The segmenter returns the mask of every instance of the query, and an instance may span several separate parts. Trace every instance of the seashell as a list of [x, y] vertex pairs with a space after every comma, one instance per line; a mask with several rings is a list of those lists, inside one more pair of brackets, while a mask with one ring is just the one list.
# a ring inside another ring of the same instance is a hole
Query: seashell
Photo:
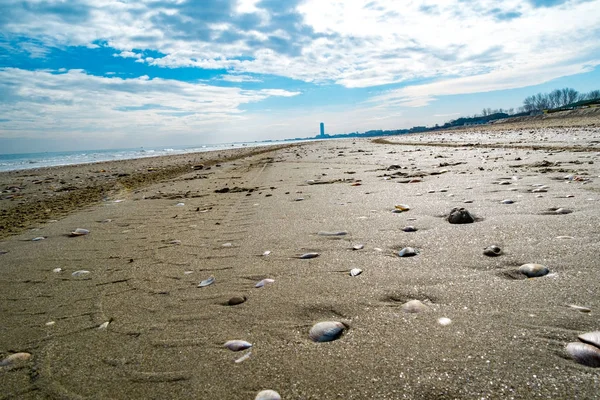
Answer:
[[359, 244], [355, 245], [351, 248], [354, 250], [360, 250], [364, 248], [364, 245], [362, 244]]
[[301, 256], [297, 256], [296, 258], [303, 259], [310, 259], [318, 257], [321, 254], [314, 252], [311, 252], [303, 254]]
[[508, 199], [504, 199], [506, 200], [502, 200], [501, 203], [502, 204], [513, 204], [514, 202], [515, 201]]
[[227, 341], [224, 345], [226, 347], [230, 350], [235, 352], [247, 349], [253, 346], [252, 345], [252, 344], [246, 341], [240, 340], [229, 340], [231, 341]]
[[261, 288], [267, 285], [272, 283], [276, 281], [273, 279], [267, 278], [265, 279], [264, 279], [255, 284], [255, 288]]
[[193, 273], [195, 271], [188, 270], [186, 271], [184, 271], [184, 275], [189, 275]]
[[453, 208], [447, 218], [448, 222], [452, 224], [464, 224], [471, 223], [475, 222], [475, 218], [471, 215], [469, 211], [464, 208]]
[[255, 398], [255, 400], [281, 400], [281, 396], [276, 391], [270, 390], [263, 390], [259, 392]]
[[302, 197], [297, 197], [299, 198], [295, 198], [294, 201], [302, 201], [305, 199]]
[[238, 305], [244, 303], [247, 299], [247, 297], [245, 296], [234, 296], [228, 300], [227, 305], [231, 306]]
[[579, 340], [583, 342], [594, 346], [598, 348], [600, 348], [600, 331], [593, 331], [595, 332], [590, 332], [582, 334], [578, 336]]
[[415, 256], [420, 253], [419, 252], [418, 250], [411, 247], [405, 247], [398, 252], [398, 256], [401, 257], [410, 257]]
[[509, 185], [512, 183], [509, 181], [501, 181], [497, 184], [502, 185]]
[[450, 325], [452, 322], [450, 318], [444, 317], [440, 317], [437, 322], [441, 325], [444, 326]]
[[464, 200], [463, 203], [469, 204], [474, 202], [473, 200], [469, 199], [468, 200]]
[[215, 281], [215, 280], [214, 276], [210, 276], [210, 277], [204, 280], [199, 283], [198, 287], [205, 287], [210, 285], [214, 283]]
[[99, 330], [103, 330], [107, 329], [107, 328], [110, 323], [110, 321], [107, 321], [105, 322], [100, 325], [99, 325], [97, 329]]
[[363, 271], [361, 269], [357, 268], [354, 268], [350, 270], [350, 276], [354, 277], [360, 275]]
[[309, 334], [310, 339], [316, 342], [326, 342], [333, 341], [339, 338], [347, 327], [343, 323], [335, 321], [324, 321], [316, 324], [310, 329]]
[[55, 325], [55, 321], [48, 321], [50, 322], [46, 322], [45, 325], [46, 326], [51, 326]]
[[54, 273], [58, 273], [62, 272], [62, 268], [58, 267], [60, 268], [55, 268], [51, 271]]
[[588, 313], [591, 312], [591, 309], [583, 306], [579, 306], [574, 304], [571, 304], [567, 306], [573, 309], [577, 310], [584, 313]]
[[407, 205], [403, 204], [397, 204], [399, 205], [395, 205], [395, 212], [403, 212], [411, 210], [409, 209], [411, 208]]
[[240, 363], [250, 358], [252, 352], [248, 352], [239, 358], [234, 361], [236, 363]]
[[491, 245], [491, 246], [486, 247], [483, 252], [484, 255], [492, 257], [498, 256], [502, 253], [501, 248], [495, 245]]
[[416, 232], [417, 230], [418, 229], [413, 226], [407, 226], [403, 228], [402, 227], [402, 231], [407, 232]]
[[232, 247], [233, 245], [233, 244], [229, 242], [227, 243], [222, 244], [222, 247]]
[[571, 236], [557, 236], [556, 239], [564, 240], [565, 239], [575, 239], [575, 237]]
[[9, 251], [1, 250], [0, 251], [0, 255], [7, 254], [8, 252]]
[[271, 254], [271, 251], [268, 250], [266, 251], [261, 255], [263, 256], [267, 256]]
[[332, 232], [326, 231], [321, 231], [317, 233], [320, 236], [344, 236], [348, 234], [348, 232], [344, 231], [330, 231]]
[[174, 206], [176, 206], [180, 207], [185, 206], [185, 203], [181, 202], [179, 203], [178, 203]]
[[86, 275], [90, 273], [90, 271], [84, 270], [80, 270], [73, 272], [71, 275], [74, 277], [78, 277]]
[[591, 367], [596, 368], [600, 367], [600, 348], [594, 346], [586, 343], [576, 342], [571, 342], [566, 347], [566, 351], [574, 360], [583, 365]]
[[569, 214], [573, 212], [572, 210], [564, 208], [559, 208], [554, 211], [555, 214], [563, 215], [566, 214]]
[[29, 360], [31, 358], [31, 354], [30, 353], [22, 352], [18, 352], [20, 353], [15, 353], [8, 356], [1, 361], [0, 362], [0, 367], [12, 366], [12, 365]]
[[518, 270], [523, 274], [530, 278], [539, 277], [549, 274], [549, 269], [541, 264], [529, 263], [520, 266]]
[[384, 250], [380, 248], [375, 247], [377, 248], [373, 248], [374, 251], [381, 252]]
[[75, 228], [77, 229], [73, 231], [69, 234], [74, 237], [77, 236], [83, 236], [89, 234], [89, 230], [81, 228]]
[[549, 191], [545, 188], [540, 188], [542, 187], [534, 189], [533, 188], [532, 193], [543, 193]]
[[112, 219], [105, 219], [100, 221], [102, 223], [108, 223], [112, 222]]
[[37, 237], [30, 240], [35, 241], [39, 241], [44, 240], [47, 238], [43, 236], [39, 236], [41, 237]]
[[404, 312], [411, 313], [417, 313], [426, 311], [430, 308], [429, 307], [425, 305], [425, 304], [418, 300], [410, 300], [402, 305], [402, 309]]

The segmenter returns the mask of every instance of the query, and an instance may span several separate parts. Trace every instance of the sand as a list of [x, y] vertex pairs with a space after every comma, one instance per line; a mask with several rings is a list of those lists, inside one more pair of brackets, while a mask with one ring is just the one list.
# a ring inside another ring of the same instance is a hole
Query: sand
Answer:
[[[434, 134], [385, 138], [402, 144], [377, 143], [366, 139], [313, 142], [223, 162], [217, 167], [175, 175], [135, 189], [103, 192], [103, 200], [60, 215], [55, 222], [30, 222], [35, 226], [0, 241], [0, 251], [2, 314], [0, 358], [16, 352], [29, 352], [32, 358], [0, 371], [0, 398], [88, 398], [143, 399], [156, 398], [253, 399], [261, 389], [274, 389], [285, 399], [462, 399], [599, 398], [600, 369], [579, 365], [566, 354], [564, 347], [582, 333], [600, 329], [600, 272], [597, 255], [600, 251], [600, 152], [589, 146], [582, 150], [550, 147], [575, 134], [588, 143], [600, 139], [600, 127], [581, 128], [534, 128], [534, 132], [506, 130], [524, 147], [511, 147], [484, 129], [461, 132], [457, 147], [435, 145], [447, 136]], [[316, 344], [308, 338], [309, 329], [319, 321], [341, 321], [350, 328], [336, 341]], [[466, 207], [479, 222], [454, 226], [441, 217], [455, 207]], [[514, 271], [525, 262], [547, 265], [551, 274], [527, 280]], [[234, 362], [249, 351], [232, 352], [222, 345], [237, 338], [253, 344], [249, 358]], [[52, 173], [86, 177], [99, 167], [82, 166], [56, 169]], [[429, 308], [421, 313], [405, 313], [401, 305], [416, 298]], [[402, 259], [395, 254], [407, 245], [420, 250], [417, 256]], [[497, 244], [503, 251], [499, 257], [483, 256], [484, 247]], [[232, 296], [246, 296], [248, 301], [231, 307], [225, 304]], [[142, 169], [155, 168], [154, 159], [132, 162]], [[90, 229], [88, 236], [68, 237], [75, 228]], [[319, 231], [347, 231], [345, 236], [318, 236]], [[548, 210], [562, 207], [574, 211], [568, 214], [548, 214]], [[308, 251], [321, 254], [312, 260], [295, 258]], [[198, 284], [212, 275], [216, 283], [199, 289]], [[396, 204], [408, 204], [410, 211], [392, 213]], [[259, 289], [253, 286], [266, 277], [275, 281]], [[569, 307], [570, 303], [590, 308], [589, 314]], [[545, 146], [540, 134], [550, 141], [544, 149], [532, 150], [528, 145]], [[356, 278], [348, 275], [352, 267], [364, 270]], [[547, 192], [534, 193], [535, 185], [547, 185]], [[417, 227], [417, 232], [401, 231], [407, 224]], [[72, 273], [81, 269], [90, 272], [75, 278]], [[471, 144], [484, 142], [497, 145], [486, 147]], [[449, 318], [450, 324], [439, 324], [439, 318]], [[182, 162], [189, 168], [197, 159]]]

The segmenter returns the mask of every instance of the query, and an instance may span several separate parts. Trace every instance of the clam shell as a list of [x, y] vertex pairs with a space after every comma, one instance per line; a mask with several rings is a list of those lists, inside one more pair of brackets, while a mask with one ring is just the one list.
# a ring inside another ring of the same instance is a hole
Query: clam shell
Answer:
[[198, 287], [205, 287], [210, 285], [214, 283], [215, 281], [215, 280], [214, 276], [210, 276], [210, 277], [204, 280], [199, 283]]
[[247, 349], [253, 346], [252, 345], [252, 344], [246, 341], [240, 340], [229, 340], [223, 345], [226, 347], [230, 350], [235, 352]]
[[395, 205], [395, 208], [396, 212], [403, 212], [411, 210], [409, 209], [411, 208], [407, 205], [403, 204], [397, 204], [399, 205]]
[[398, 256], [401, 257], [410, 257], [415, 256], [420, 253], [419, 252], [418, 250], [411, 247], [405, 247], [398, 252]]
[[588, 313], [591, 312], [591, 309], [587, 307], [577, 305], [573, 304], [571, 304], [567, 306], [573, 309], [577, 310], [584, 313]]
[[245, 296], [234, 296], [228, 300], [227, 305], [232, 306], [244, 303], [247, 299], [247, 297]]
[[501, 204], [513, 204], [514, 202], [513, 200], [509, 199], [505, 199], [501, 201]]
[[268, 284], [275, 282], [275, 280], [273, 279], [267, 278], [265, 279], [264, 279], [255, 284], [255, 288], [261, 288]]
[[267, 256], [271, 254], [271, 251], [267, 250], [268, 251], [263, 252], [262, 256]]
[[35, 241], [39, 241], [44, 240], [47, 238], [43, 236], [39, 236], [41, 237], [37, 237], [30, 240]]
[[464, 224], [471, 223], [475, 222], [475, 218], [471, 215], [469, 211], [464, 208], [453, 208], [447, 218], [448, 222], [452, 224]]
[[501, 250], [499, 246], [493, 245], [486, 247], [483, 252], [484, 255], [492, 257], [498, 256], [501, 254]]
[[549, 274], [549, 269], [541, 264], [529, 263], [520, 266], [518, 270], [523, 274], [530, 278], [539, 277]]
[[354, 250], [360, 250], [364, 248], [364, 245], [362, 244], [359, 244], [355, 245], [351, 248]]
[[600, 331], [593, 331], [595, 332], [590, 332], [582, 334], [578, 336], [579, 340], [583, 342], [594, 346], [600, 349]]
[[302, 254], [302, 255], [297, 257], [297, 258], [304, 259], [310, 259], [315, 258], [319, 256], [319, 253], [314, 252], [310, 252], [308, 253]]
[[110, 323], [110, 321], [107, 321], [98, 326], [98, 330], [103, 330], [107, 329]]
[[350, 276], [354, 277], [360, 275], [363, 271], [361, 269], [357, 268], [354, 268], [350, 270]]
[[343, 323], [335, 321], [324, 321], [316, 324], [310, 329], [309, 334], [310, 339], [316, 342], [326, 342], [333, 341], [339, 338], [343, 333], [346, 327]]
[[600, 367], [600, 349], [592, 345], [586, 343], [576, 342], [571, 342], [566, 347], [566, 351], [574, 360], [583, 365], [596, 368]]
[[15, 353], [8, 356], [1, 361], [0, 362], [0, 367], [11, 366], [17, 363], [26, 361], [30, 359], [32, 354], [24, 352], [18, 352], [20, 353]]
[[90, 273], [90, 271], [84, 270], [80, 270], [73, 272], [71, 275], [74, 277], [78, 277], [86, 275]]
[[262, 390], [256, 395], [255, 400], [281, 400], [281, 396], [276, 391], [272, 390]]
[[410, 300], [402, 305], [402, 309], [404, 312], [411, 313], [417, 313], [426, 311], [430, 308], [429, 307], [425, 305], [425, 304], [418, 300]]
[[319, 237], [320, 236], [344, 236], [348, 234], [348, 232], [346, 231], [322, 231], [318, 232]]
[[81, 228], [77, 228], [69, 234], [72, 236], [83, 236], [89, 234], [89, 230]]
[[569, 214], [573, 212], [572, 210], [564, 208], [559, 208], [554, 211], [555, 214]]

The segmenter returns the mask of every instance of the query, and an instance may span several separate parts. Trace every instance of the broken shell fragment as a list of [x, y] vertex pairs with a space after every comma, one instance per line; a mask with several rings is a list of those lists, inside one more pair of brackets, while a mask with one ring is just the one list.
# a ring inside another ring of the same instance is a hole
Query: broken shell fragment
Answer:
[[281, 396], [276, 391], [272, 390], [263, 390], [259, 392], [255, 398], [255, 400], [281, 400]]
[[452, 322], [450, 318], [444, 317], [442, 317], [438, 319], [438, 324], [443, 325], [441, 326], [446, 326], [451, 324]]
[[346, 325], [340, 322], [334, 321], [324, 321], [316, 324], [310, 329], [309, 334], [310, 339], [316, 342], [326, 342], [333, 341], [339, 338], [343, 333], [346, 328]]
[[89, 234], [89, 230], [81, 228], [76, 228], [75, 230], [70, 233], [70, 235], [74, 237], [77, 236], [83, 236]]
[[256, 282], [255, 288], [261, 288], [267, 285], [272, 283], [276, 281], [273, 279], [267, 278], [262, 280], [257, 283]]
[[573, 309], [577, 310], [584, 313], [588, 313], [591, 312], [591, 309], [587, 307], [577, 305], [573, 304], [571, 304], [567, 306]]
[[1, 361], [0, 362], [0, 367], [2, 367], [11, 366], [21, 362], [25, 362], [31, 358], [31, 354], [30, 353], [22, 352], [18, 352], [20, 353], [15, 353], [8, 356]]
[[199, 283], [198, 287], [205, 287], [210, 285], [214, 283], [215, 281], [215, 280], [214, 276], [210, 276], [210, 277], [204, 280]]
[[107, 321], [98, 326], [98, 330], [103, 330], [107, 329], [107, 328], [110, 323], [110, 321]]
[[499, 246], [493, 245], [486, 247], [483, 252], [484, 255], [491, 257], [495, 257], [500, 255], [501, 254], [501, 250]]
[[539, 277], [549, 274], [549, 269], [541, 264], [529, 263], [523, 265], [518, 268], [519, 272], [525, 275], [529, 278]]
[[360, 275], [363, 271], [361, 269], [357, 268], [354, 268], [350, 270], [350, 276], [354, 277]]
[[418, 250], [411, 247], [405, 247], [398, 252], [398, 256], [401, 257], [410, 257], [415, 256], [420, 253], [419, 252]]
[[252, 345], [252, 344], [246, 341], [240, 340], [229, 340], [231, 341], [227, 341], [224, 345], [226, 347], [230, 350], [235, 352], [247, 349], [253, 346]]
[[408, 205], [402, 204], [397, 204], [399, 205], [395, 205], [393, 212], [396, 213], [400, 213], [405, 212], [410, 210], [410, 208]]

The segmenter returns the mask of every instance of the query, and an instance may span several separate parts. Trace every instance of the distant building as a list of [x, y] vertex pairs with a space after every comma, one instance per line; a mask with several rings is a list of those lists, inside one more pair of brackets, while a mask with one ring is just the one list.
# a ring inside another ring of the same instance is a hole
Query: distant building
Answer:
[[322, 121], [320, 124], [320, 136], [323, 137], [325, 136], [325, 129], [324, 124]]

